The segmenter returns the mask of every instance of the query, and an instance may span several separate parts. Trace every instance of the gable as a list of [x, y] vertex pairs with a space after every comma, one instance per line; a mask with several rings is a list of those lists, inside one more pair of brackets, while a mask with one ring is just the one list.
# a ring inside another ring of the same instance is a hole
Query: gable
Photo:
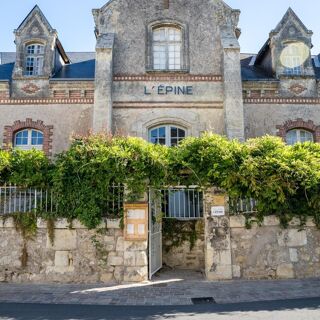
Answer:
[[305, 34], [312, 35], [313, 33], [312, 31], [308, 29], [292, 9], [290, 6], [289, 8], [284, 16], [278, 24], [274, 30], [272, 30], [270, 34], [273, 35], [277, 34], [284, 30], [286, 28], [290, 27], [290, 26], [294, 27], [298, 31]]
[[16, 35], [17, 34], [24, 32], [29, 32], [35, 36], [39, 34], [48, 33], [48, 34], [56, 32], [52, 27], [44, 15], [40, 8], [36, 5], [30, 12], [27, 16], [15, 31]]
[[[220, 25], [232, 25], [236, 30], [239, 20], [240, 11], [233, 9], [221, 0], [196, 0], [198, 1], [190, 0], [136, 0], [133, 2], [130, 0], [111, 0], [105, 4], [102, 8], [92, 10], [93, 15], [96, 27], [96, 34], [115, 32], [117, 23], [118, 23], [120, 13], [126, 13], [128, 18], [131, 19], [135, 16], [143, 15], [146, 20], [149, 16], [151, 21], [156, 20], [165, 16], [169, 16], [174, 11], [183, 11], [200, 18], [201, 12], [206, 15], [210, 14], [213, 19]], [[237, 34], [240, 35], [240, 30], [237, 29]]]

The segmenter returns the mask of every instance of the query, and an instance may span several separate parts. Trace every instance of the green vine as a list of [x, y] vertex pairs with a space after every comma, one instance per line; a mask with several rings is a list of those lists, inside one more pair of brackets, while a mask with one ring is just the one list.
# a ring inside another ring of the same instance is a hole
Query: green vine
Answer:
[[51, 217], [48, 217], [46, 221], [48, 235], [50, 242], [52, 246], [54, 245], [55, 237], [55, 218]]
[[27, 241], [29, 240], [33, 240], [37, 232], [37, 214], [33, 212], [27, 212], [25, 213], [16, 213], [9, 216], [13, 218], [14, 225], [16, 230], [17, 231], [21, 233], [23, 239]]
[[28, 257], [27, 245], [28, 241], [32, 241], [36, 235], [37, 231], [37, 217], [36, 213], [32, 212], [27, 212], [29, 213], [16, 213], [9, 216], [13, 219], [14, 224], [16, 231], [20, 233], [23, 239], [23, 245], [20, 259], [21, 263], [21, 266], [23, 269], [27, 267]]
[[105, 232], [100, 229], [96, 230], [96, 232], [97, 233], [90, 238], [93, 245], [96, 251], [97, 257], [98, 259], [102, 265], [102, 266], [106, 266], [107, 265], [108, 255], [108, 251], [106, 250], [104, 245], [98, 238], [101, 234], [101, 232]]
[[195, 246], [196, 242], [203, 233], [204, 229], [203, 220], [197, 220], [185, 221], [174, 219], [163, 219], [162, 223], [163, 245], [165, 252], [169, 253], [172, 249], [181, 247], [187, 241], [190, 245], [190, 252]]
[[75, 139], [68, 150], [56, 156], [55, 162], [50, 162], [43, 153], [35, 150], [29, 151], [14, 150], [8, 151], [0, 151], [0, 184], [15, 184], [25, 187], [51, 188], [55, 198], [55, 218], [77, 219], [89, 229], [96, 229], [105, 217], [122, 218], [123, 210], [121, 202], [138, 199], [149, 187], [154, 190], [160, 190], [168, 186], [187, 186], [195, 184], [204, 189], [214, 186], [224, 190], [233, 198], [240, 199], [255, 198], [257, 205], [255, 213], [248, 217], [248, 226], [256, 220], [261, 223], [263, 217], [270, 215], [277, 215], [283, 226], [287, 227], [291, 220], [298, 217], [302, 227], [308, 217], [312, 217], [317, 226], [320, 227], [320, 144], [306, 143], [288, 146], [279, 138], [267, 136], [249, 140], [244, 143], [209, 133], [205, 133], [200, 137], [187, 137], [177, 147], [169, 148], [165, 146], [154, 145], [138, 138], [103, 135], [92, 135]]

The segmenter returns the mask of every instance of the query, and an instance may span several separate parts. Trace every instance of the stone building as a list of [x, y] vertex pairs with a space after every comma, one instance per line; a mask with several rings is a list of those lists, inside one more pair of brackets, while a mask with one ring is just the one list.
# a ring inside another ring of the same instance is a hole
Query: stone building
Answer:
[[[241, 54], [238, 40], [241, 34], [238, 24], [240, 11], [231, 8], [221, 0], [110, 0], [101, 8], [92, 11], [95, 24], [96, 52], [65, 52], [57, 34], [37, 5], [15, 31], [16, 52], [0, 52], [0, 148], [42, 149], [49, 157], [68, 148], [71, 136], [104, 131], [141, 137], [151, 142], [174, 146], [187, 136], [200, 136], [202, 132], [209, 131], [242, 141], [267, 134], [281, 136], [289, 145], [299, 141], [320, 142], [320, 102], [319, 93], [320, 63], [319, 56], [311, 56], [312, 34], [290, 8], [270, 34], [263, 48], [256, 54]], [[113, 228], [105, 239], [111, 260], [108, 271], [96, 267], [96, 273], [90, 281], [115, 279], [120, 282], [128, 276], [133, 281], [145, 280], [149, 272], [149, 277], [162, 266], [162, 257], [169, 266], [206, 269], [207, 279], [289, 277], [318, 276], [320, 263], [318, 243], [319, 234], [311, 224], [309, 232], [297, 235], [297, 230], [289, 231], [288, 235], [281, 231], [277, 221], [268, 219], [264, 225], [275, 229], [246, 231], [242, 220], [211, 217], [211, 208], [227, 208], [224, 195], [209, 197], [193, 190], [175, 191], [167, 194], [166, 216], [198, 219], [198, 226], [203, 235], [197, 242], [194, 249], [182, 248], [161, 256], [161, 230], [150, 224], [149, 242], [130, 246], [128, 251], [118, 226]], [[86, 278], [88, 269], [81, 267], [82, 253], [88, 254], [94, 266], [98, 265], [90, 255], [86, 241], [82, 242], [84, 230], [80, 227], [70, 235], [69, 247], [58, 243], [54, 251], [48, 244], [45, 252], [51, 261], [47, 269], [56, 275], [65, 267], [71, 272], [67, 281], [80, 280], [76, 275], [81, 271]], [[183, 214], [176, 211], [176, 203], [185, 203]], [[13, 225], [2, 223], [2, 227], [12, 235]], [[38, 243], [46, 243], [46, 233], [42, 229]], [[50, 279], [41, 274], [39, 280]], [[11, 260], [7, 259], [6, 265], [12, 265]], [[160, 241], [154, 242], [153, 234]]]
[[320, 137], [320, 101], [318, 97], [319, 57], [310, 55], [312, 32], [307, 28], [290, 8], [275, 29], [270, 32], [268, 40], [258, 54], [241, 54], [238, 39], [241, 32], [237, 26], [240, 12], [231, 8], [221, 0], [140, 0], [132, 3], [127, 0], [112, 0], [101, 8], [92, 10], [95, 23], [96, 52], [66, 53], [58, 37], [57, 31], [53, 29], [38, 6], [34, 7], [15, 32], [16, 53], [5, 52], [0, 54], [0, 133], [2, 148], [13, 146], [27, 149], [32, 147], [43, 149], [49, 156], [66, 149], [73, 134], [85, 134], [90, 130], [97, 132], [104, 130], [142, 137], [151, 141], [174, 146], [187, 135], [198, 136], [206, 130], [242, 140], [267, 134], [282, 136], [288, 143], [307, 140], [319, 141]]

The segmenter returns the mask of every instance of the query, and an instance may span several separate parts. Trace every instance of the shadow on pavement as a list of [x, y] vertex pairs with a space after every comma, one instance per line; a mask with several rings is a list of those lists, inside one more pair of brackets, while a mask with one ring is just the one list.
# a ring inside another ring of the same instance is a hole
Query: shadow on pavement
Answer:
[[178, 315], [186, 315], [190, 318], [197, 319], [197, 316], [208, 314], [216, 314], [225, 315], [237, 312], [279, 311], [286, 310], [320, 310], [320, 298], [311, 298], [307, 299], [303, 299], [268, 301], [249, 303], [207, 305], [167, 307], [157, 306], [138, 307], [130, 306], [105, 306], [83, 305], [62, 305], [30, 304], [0, 304], [0, 319], [21, 320], [95, 320], [113, 319], [111, 320], [134, 320], [173, 319]]

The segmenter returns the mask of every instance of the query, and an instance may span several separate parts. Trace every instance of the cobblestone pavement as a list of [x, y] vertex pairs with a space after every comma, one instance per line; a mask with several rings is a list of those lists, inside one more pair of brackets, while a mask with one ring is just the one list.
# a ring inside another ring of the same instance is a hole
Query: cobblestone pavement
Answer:
[[153, 281], [139, 284], [117, 285], [105, 285], [101, 284], [93, 285], [71, 284], [43, 284], [39, 285], [31, 284], [0, 284], [0, 303], [10, 302], [23, 303], [66, 304], [111, 305], [189, 305], [193, 304], [192, 299], [197, 298], [211, 297], [219, 304], [260, 301], [294, 299], [320, 297], [320, 279], [263, 281], [235, 281], [213, 282], [205, 281], [201, 273], [166, 271], [156, 275]]

